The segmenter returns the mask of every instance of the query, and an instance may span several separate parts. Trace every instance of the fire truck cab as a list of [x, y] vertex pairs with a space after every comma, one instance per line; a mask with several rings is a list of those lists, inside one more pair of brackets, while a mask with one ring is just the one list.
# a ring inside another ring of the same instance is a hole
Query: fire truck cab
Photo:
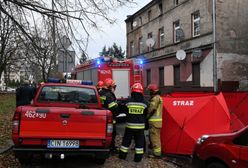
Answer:
[[86, 62], [77, 66], [72, 74], [72, 75], [74, 79], [83, 80], [88, 80], [93, 82], [93, 85], [96, 85], [98, 81], [102, 80], [103, 81], [107, 78], [112, 78], [116, 83], [117, 87], [115, 93], [117, 99], [124, 99], [130, 96], [130, 88], [133, 84], [138, 82], [142, 84], [143, 84], [142, 77], [142, 67], [143, 61], [139, 59], [127, 59], [123, 61], [120, 61], [114, 60], [110, 57], [100, 57], [95, 59]]

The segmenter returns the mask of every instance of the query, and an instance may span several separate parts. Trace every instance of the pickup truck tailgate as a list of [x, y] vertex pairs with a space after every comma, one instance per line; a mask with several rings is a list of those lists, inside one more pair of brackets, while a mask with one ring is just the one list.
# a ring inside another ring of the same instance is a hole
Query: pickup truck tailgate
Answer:
[[38, 108], [29, 106], [28, 108], [24, 107], [21, 114], [20, 131], [19, 136], [22, 138], [47, 138], [52, 139], [50, 138], [85, 139], [104, 139], [106, 136], [107, 112], [106, 110], [84, 109], [52, 107], [47, 108], [43, 107]]

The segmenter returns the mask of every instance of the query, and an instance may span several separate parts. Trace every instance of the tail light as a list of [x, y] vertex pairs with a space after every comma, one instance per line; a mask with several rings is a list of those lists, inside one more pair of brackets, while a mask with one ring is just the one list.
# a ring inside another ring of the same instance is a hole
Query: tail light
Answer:
[[113, 121], [112, 114], [109, 110], [107, 113], [107, 129], [106, 127], [107, 131], [106, 129], [107, 135], [108, 136], [112, 136], [113, 128]]
[[12, 123], [12, 133], [14, 134], [18, 134], [19, 132], [20, 117], [20, 113], [19, 112], [15, 112]]

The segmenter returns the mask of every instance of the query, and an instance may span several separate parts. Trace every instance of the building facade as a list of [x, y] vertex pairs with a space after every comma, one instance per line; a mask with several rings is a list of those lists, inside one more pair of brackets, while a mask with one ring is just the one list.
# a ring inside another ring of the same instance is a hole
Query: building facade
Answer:
[[[150, 83], [154, 83], [158, 84], [163, 92], [178, 91], [193, 91], [248, 90], [248, 22], [246, 18], [248, 15], [248, 3], [244, 0], [164, 0], [153, 0], [134, 14], [128, 16], [126, 20], [127, 38], [127, 58], [140, 58], [144, 59], [143, 76], [144, 74], [144, 87]], [[214, 20], [213, 13], [217, 14]]]

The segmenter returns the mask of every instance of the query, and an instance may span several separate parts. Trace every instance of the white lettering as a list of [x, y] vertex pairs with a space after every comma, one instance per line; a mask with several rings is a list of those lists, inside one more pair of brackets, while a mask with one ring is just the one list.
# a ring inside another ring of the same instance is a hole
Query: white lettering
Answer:
[[111, 71], [109, 70], [101, 70], [100, 73], [103, 74], [111, 74]]
[[194, 106], [194, 101], [192, 100], [180, 101], [176, 100], [172, 102], [173, 104], [173, 106]]
[[46, 113], [36, 113], [35, 111], [27, 110], [24, 115], [28, 118], [40, 118], [40, 119], [48, 117], [46, 115]]

